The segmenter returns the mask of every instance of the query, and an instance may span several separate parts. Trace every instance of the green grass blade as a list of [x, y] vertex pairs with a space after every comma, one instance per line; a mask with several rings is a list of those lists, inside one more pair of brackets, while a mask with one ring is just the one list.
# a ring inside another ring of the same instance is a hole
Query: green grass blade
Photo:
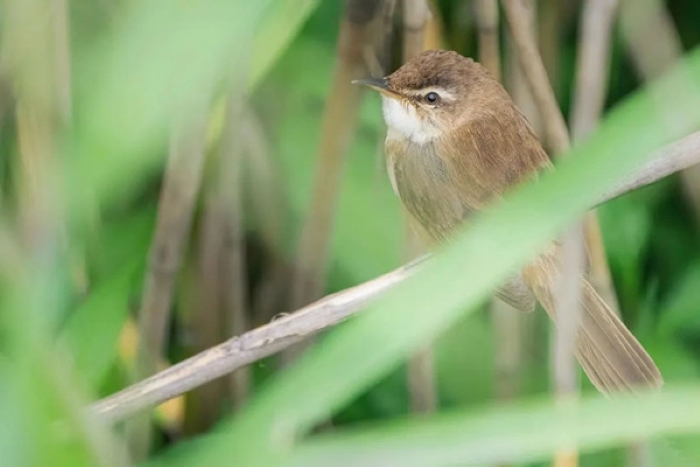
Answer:
[[[175, 465], [207, 464], [220, 462], [236, 452], [236, 465], [271, 465], [288, 455], [297, 437], [336, 410], [410, 355], [446, 330], [463, 313], [479, 304], [497, 284], [529, 259], [564, 227], [581, 216], [603, 191], [643, 162], [651, 150], [696, 128], [700, 123], [700, 54], [696, 52], [649, 91], [638, 93], [614, 110], [596, 135], [566, 158], [556, 172], [543, 176], [539, 182], [522, 187], [510, 199], [476, 219], [462, 235], [419, 274], [403, 283], [364, 313], [335, 332], [301, 359], [295, 366], [284, 372], [261, 393], [224, 433], [199, 444], [199, 448], [178, 456]], [[668, 107], [659, 108], [656, 102], [665, 102]]]
[[601, 396], [588, 397], [575, 404], [558, 404], [552, 401], [522, 402], [506, 407], [489, 408], [485, 410], [442, 414], [429, 418], [398, 420], [346, 432], [320, 436], [305, 443], [285, 466], [296, 467], [309, 467], [333, 465], [337, 467], [399, 465], [403, 467], [473, 465], [489, 465], [544, 460], [554, 452], [576, 446], [583, 452], [610, 447], [652, 436], [694, 432], [700, 432], [700, 386], [680, 388], [666, 388], [663, 393], [645, 394], [639, 397], [629, 396], [616, 400], [606, 399]]

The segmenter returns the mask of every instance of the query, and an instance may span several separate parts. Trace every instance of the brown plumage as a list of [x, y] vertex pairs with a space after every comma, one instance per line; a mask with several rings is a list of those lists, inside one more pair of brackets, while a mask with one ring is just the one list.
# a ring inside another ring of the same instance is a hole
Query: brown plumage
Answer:
[[[388, 128], [386, 143], [387, 166], [393, 187], [421, 235], [432, 247], [448, 240], [454, 230], [465, 222], [473, 212], [483, 209], [518, 185], [552, 168], [551, 162], [529, 124], [501, 85], [477, 62], [450, 51], [425, 51], [382, 80], [359, 80], [382, 93], [384, 115]], [[585, 279], [582, 290], [582, 316], [576, 344], [576, 354], [586, 373], [596, 387], [605, 392], [661, 385], [661, 375], [646, 351]], [[556, 319], [553, 292], [558, 275], [556, 258], [558, 247], [554, 244], [521, 271], [524, 281], [552, 319]]]

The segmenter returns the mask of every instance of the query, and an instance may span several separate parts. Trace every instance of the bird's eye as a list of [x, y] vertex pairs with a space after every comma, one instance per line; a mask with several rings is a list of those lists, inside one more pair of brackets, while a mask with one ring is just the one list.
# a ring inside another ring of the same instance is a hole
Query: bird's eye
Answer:
[[425, 97], [426, 101], [430, 103], [434, 103], [438, 101], [439, 97], [439, 95], [435, 92], [429, 92]]

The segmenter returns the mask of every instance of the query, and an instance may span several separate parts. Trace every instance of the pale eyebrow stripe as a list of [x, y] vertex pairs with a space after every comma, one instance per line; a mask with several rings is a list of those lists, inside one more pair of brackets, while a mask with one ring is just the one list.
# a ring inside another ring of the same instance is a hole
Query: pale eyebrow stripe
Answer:
[[430, 92], [435, 92], [440, 95], [444, 99], [451, 100], [455, 100], [454, 95], [448, 91], [443, 88], [434, 86], [424, 88], [415, 91], [411, 94], [416, 95], [424, 95]]

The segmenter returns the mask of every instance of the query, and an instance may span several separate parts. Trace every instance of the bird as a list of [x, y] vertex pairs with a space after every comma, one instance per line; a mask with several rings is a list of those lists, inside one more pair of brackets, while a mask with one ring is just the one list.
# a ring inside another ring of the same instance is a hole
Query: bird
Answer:
[[[353, 80], [354, 84], [363, 85], [379, 92], [386, 126], [385, 154], [388, 178], [419, 237], [432, 249], [444, 244], [474, 215], [502, 199], [516, 187], [555, 168], [533, 129], [501, 84], [479, 63], [454, 51], [444, 50], [427, 50], [412, 58], [388, 76]], [[660, 387], [664, 383], [660, 371], [645, 349], [584, 277], [581, 286], [581, 315], [576, 334], [575, 355], [592, 384], [602, 393], [613, 393]], [[560, 275], [559, 258], [561, 247], [555, 239], [519, 272], [526, 286], [556, 325], [555, 288]]]

